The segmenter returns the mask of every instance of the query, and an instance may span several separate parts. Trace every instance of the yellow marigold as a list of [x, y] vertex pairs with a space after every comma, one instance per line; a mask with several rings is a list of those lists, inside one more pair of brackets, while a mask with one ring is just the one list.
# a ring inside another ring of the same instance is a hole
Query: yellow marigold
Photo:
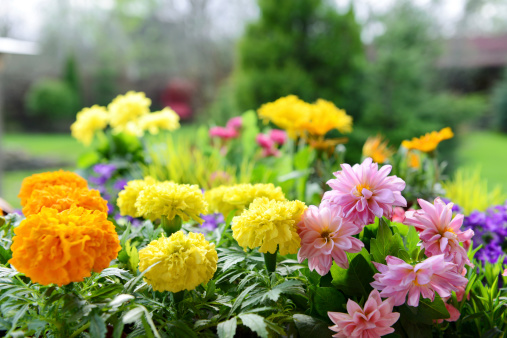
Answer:
[[140, 215], [135, 205], [135, 204], [140, 192], [147, 186], [155, 185], [158, 182], [153, 178], [149, 176], [141, 180], [135, 180], [129, 181], [122, 191], [118, 194], [117, 205], [119, 208], [121, 216], [126, 216], [139, 217]]
[[278, 248], [282, 255], [297, 253], [300, 246], [300, 238], [297, 232], [297, 225], [301, 218], [306, 207], [304, 203], [300, 201], [274, 201], [264, 197], [256, 199], [250, 206], [248, 210], [244, 211], [240, 216], [235, 216], [232, 221], [232, 225], [233, 237], [243, 249], [259, 247], [259, 252], [264, 253], [268, 252], [274, 254]]
[[296, 95], [290, 95], [276, 100], [276, 101], [264, 104], [258, 109], [258, 113], [259, 117], [264, 119], [264, 121], [269, 121], [281, 128], [286, 130], [289, 136], [293, 138], [300, 136], [303, 125], [309, 121], [311, 110], [311, 105], [301, 100]]
[[338, 130], [342, 133], [350, 133], [352, 130], [352, 117], [346, 114], [345, 110], [337, 108], [332, 102], [321, 99], [318, 99], [315, 103], [311, 105], [309, 120], [303, 124], [303, 128], [312, 135], [319, 136], [323, 136], [328, 132], [334, 129]]
[[392, 156], [394, 152], [388, 145], [388, 140], [383, 140], [383, 137], [380, 135], [373, 137], [369, 137], [364, 144], [362, 152], [363, 156], [372, 158], [374, 162], [379, 163], [385, 163], [388, 158]]
[[236, 215], [238, 215], [253, 202], [256, 198], [263, 197], [273, 200], [281, 201], [285, 200], [285, 195], [280, 187], [276, 187], [271, 183], [269, 184], [240, 184], [232, 186], [220, 186], [205, 192], [205, 198], [208, 203], [210, 212], [220, 212], [226, 217], [231, 211], [236, 210]]
[[69, 209], [73, 206], [82, 207], [89, 210], [98, 210], [107, 213], [108, 210], [107, 201], [101, 197], [99, 191], [82, 188], [73, 188], [60, 185], [55, 186], [49, 186], [43, 189], [33, 191], [31, 197], [22, 209], [23, 214], [27, 217], [28, 216], [40, 212], [43, 207], [47, 207], [61, 211]]
[[46, 172], [32, 175], [24, 179], [18, 196], [21, 200], [21, 205], [24, 206], [30, 198], [33, 191], [35, 190], [44, 189], [52, 185], [64, 185], [73, 188], [87, 188], [87, 181], [75, 173], [67, 171], [60, 170], [55, 172]]
[[44, 208], [37, 214], [29, 216], [14, 230], [15, 234], [11, 248], [12, 252], [12, 258], [9, 262], [19, 271], [25, 274], [34, 282], [45, 285], [53, 283], [63, 285], [73, 282], [79, 282], [91, 275], [91, 271], [99, 272], [109, 266], [111, 260], [115, 259], [121, 248], [114, 226], [107, 218], [107, 214], [96, 210], [94, 211], [74, 207], [59, 213], [56, 209]]
[[207, 213], [207, 204], [201, 190], [197, 185], [179, 184], [172, 182], [161, 182], [140, 191], [136, 201], [135, 206], [140, 215], [148, 219], [153, 220], [165, 217], [169, 220], [173, 220], [176, 215], [180, 216], [183, 221], [187, 221], [191, 218], [200, 223], [204, 222], [198, 215]]
[[151, 104], [151, 100], [145, 96], [143, 92], [128, 91], [125, 95], [119, 95], [107, 106], [110, 113], [110, 121], [111, 127], [117, 131], [121, 131], [126, 127], [129, 122], [135, 122], [140, 117], [150, 112], [149, 108]]
[[213, 276], [217, 268], [218, 256], [214, 245], [205, 240], [203, 234], [197, 233], [190, 233], [186, 236], [182, 231], [178, 231], [167, 238], [163, 237], [151, 242], [148, 246], [139, 251], [139, 270], [143, 271], [154, 264], [159, 263], [144, 275], [144, 280], [153, 287], [153, 290], [162, 292], [163, 291], [178, 292], [184, 290], [192, 290], [202, 283], [207, 283]]
[[165, 130], [174, 131], [180, 127], [179, 120], [179, 116], [171, 108], [165, 108], [161, 111], [149, 114], [143, 116], [139, 119], [139, 123], [142, 130], [147, 130], [151, 134], [155, 135], [161, 130]]
[[401, 145], [409, 150], [419, 150], [423, 152], [429, 153], [436, 149], [439, 143], [444, 140], [451, 139], [454, 135], [450, 127], [446, 127], [439, 131], [433, 131], [422, 136], [418, 138], [414, 138], [410, 141], [404, 140]]
[[108, 118], [108, 113], [105, 107], [95, 105], [90, 108], [85, 108], [78, 112], [76, 117], [76, 121], [71, 125], [71, 135], [86, 146], [90, 145], [97, 130], [102, 130], [107, 127], [109, 116]]

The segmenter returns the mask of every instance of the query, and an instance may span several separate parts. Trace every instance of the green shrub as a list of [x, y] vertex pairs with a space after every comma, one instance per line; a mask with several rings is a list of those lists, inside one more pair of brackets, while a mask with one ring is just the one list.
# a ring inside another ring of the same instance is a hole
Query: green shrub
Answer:
[[25, 99], [26, 106], [31, 114], [37, 117], [46, 118], [50, 120], [65, 119], [73, 119], [77, 111], [77, 96], [75, 91], [71, 88], [69, 84], [63, 81], [55, 79], [43, 79], [34, 83], [27, 92]]

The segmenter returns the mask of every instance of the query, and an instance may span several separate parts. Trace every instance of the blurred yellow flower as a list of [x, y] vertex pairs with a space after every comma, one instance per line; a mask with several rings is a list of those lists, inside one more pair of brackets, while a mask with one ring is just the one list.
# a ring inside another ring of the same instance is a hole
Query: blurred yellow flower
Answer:
[[231, 211], [236, 210], [236, 215], [239, 215], [246, 208], [257, 198], [262, 197], [266, 197], [271, 200], [284, 201], [286, 197], [280, 187], [276, 187], [270, 183], [268, 184], [241, 184], [230, 186], [221, 186], [209, 190], [205, 192], [205, 198], [209, 205], [209, 212], [220, 212], [226, 217]]
[[155, 264], [144, 276], [145, 282], [151, 285], [155, 291], [162, 291], [178, 292], [184, 290], [192, 290], [202, 283], [207, 283], [213, 276], [217, 268], [218, 256], [214, 245], [205, 240], [203, 234], [197, 233], [190, 233], [186, 236], [182, 231], [178, 231], [167, 238], [163, 237], [151, 242], [148, 246], [139, 251], [139, 270], [142, 271]]
[[301, 135], [303, 125], [309, 121], [311, 110], [311, 105], [305, 102], [294, 95], [290, 95], [276, 100], [276, 101], [264, 104], [258, 109], [258, 113], [259, 117], [264, 119], [264, 121], [269, 121], [288, 132], [289, 137], [295, 138]]
[[171, 221], [177, 214], [184, 221], [188, 221], [190, 218], [200, 223], [204, 221], [200, 218], [200, 214], [207, 214], [207, 205], [202, 192], [198, 185], [179, 184], [172, 182], [160, 182], [140, 191], [136, 201], [135, 206], [140, 216], [142, 216], [147, 219], [154, 220], [164, 217]]
[[86, 146], [90, 145], [97, 130], [102, 130], [107, 127], [108, 122], [109, 118], [108, 113], [105, 107], [95, 105], [90, 108], [84, 108], [79, 112], [77, 113], [76, 120], [71, 126], [71, 135]]
[[362, 150], [363, 156], [372, 158], [374, 162], [381, 164], [387, 162], [385, 161], [395, 153], [388, 145], [389, 140], [383, 140], [383, 137], [380, 135], [376, 135], [378, 136], [368, 138], [365, 143]]
[[402, 146], [409, 150], [419, 150], [428, 153], [434, 151], [437, 147], [440, 142], [447, 139], [451, 139], [454, 135], [450, 127], [446, 127], [439, 131], [433, 131], [422, 136], [418, 138], [414, 138], [410, 141], [405, 139], [402, 143]]
[[117, 204], [119, 208], [121, 216], [126, 216], [139, 217], [140, 215], [135, 205], [135, 204], [140, 192], [147, 186], [155, 185], [158, 182], [153, 178], [148, 176], [141, 180], [135, 180], [129, 181], [122, 191], [118, 194]]
[[143, 92], [128, 91], [125, 95], [119, 95], [107, 106], [110, 114], [110, 124], [116, 133], [124, 130], [129, 122], [136, 122], [138, 118], [149, 113], [150, 112], [149, 108], [151, 104], [151, 100], [145, 96]]
[[232, 226], [233, 236], [241, 247], [245, 249], [249, 248], [253, 249], [259, 247], [259, 252], [264, 253], [268, 252], [274, 254], [278, 248], [281, 255], [293, 254], [297, 253], [300, 246], [300, 238], [297, 232], [297, 225], [301, 218], [306, 207], [304, 203], [300, 201], [276, 201], [263, 197], [255, 200], [250, 204], [249, 209], [245, 211], [239, 216], [235, 216], [232, 221]]
[[345, 111], [336, 107], [332, 102], [321, 99], [318, 99], [315, 103], [311, 105], [309, 120], [303, 124], [303, 128], [310, 134], [316, 136], [323, 136], [328, 132], [334, 129], [338, 130], [342, 133], [350, 133], [352, 130], [352, 116], [347, 115]]
[[19, 271], [23, 273], [35, 283], [46, 285], [54, 283], [60, 286], [75, 282], [79, 282], [90, 276], [92, 271], [99, 272], [108, 267], [110, 263], [121, 249], [115, 227], [107, 218], [107, 213], [95, 210], [93, 211], [82, 208], [73, 207], [62, 212], [49, 208], [44, 208], [37, 214], [29, 216], [14, 229], [15, 234], [11, 248], [12, 252], [12, 258], [9, 262]]
[[152, 135], [158, 134], [160, 130], [165, 130], [174, 131], [180, 127], [179, 120], [179, 116], [172, 109], [168, 108], [164, 108], [162, 111], [156, 112], [144, 115], [139, 119], [139, 123], [142, 130], [148, 130]]

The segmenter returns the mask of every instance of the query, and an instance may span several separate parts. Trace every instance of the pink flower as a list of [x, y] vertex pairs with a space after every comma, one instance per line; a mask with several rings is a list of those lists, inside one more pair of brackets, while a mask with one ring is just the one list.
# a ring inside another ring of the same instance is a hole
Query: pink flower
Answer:
[[256, 136], [256, 140], [257, 144], [265, 149], [270, 149], [274, 147], [274, 142], [268, 135], [260, 133]]
[[408, 225], [412, 225], [420, 232], [419, 236], [425, 249], [425, 254], [429, 257], [440, 254], [444, 254], [446, 261], [452, 261], [457, 265], [458, 271], [462, 271], [464, 265], [473, 266], [468, 257], [465, 248], [461, 247], [459, 242], [464, 242], [471, 239], [474, 234], [473, 230], [469, 229], [464, 232], [460, 231], [463, 221], [463, 214], [458, 214], [452, 219], [452, 211], [453, 203], [446, 204], [439, 198], [435, 198], [434, 205], [422, 199], [417, 200], [422, 209], [414, 211], [407, 211], [405, 215], [406, 219], [404, 223]]
[[211, 138], [217, 137], [226, 140], [238, 137], [238, 132], [234, 129], [217, 126], [210, 128], [209, 133]]
[[373, 290], [370, 294], [364, 306], [364, 310], [355, 302], [349, 299], [347, 303], [347, 313], [332, 312], [328, 312], [328, 316], [335, 325], [330, 327], [331, 331], [338, 332], [333, 337], [345, 338], [346, 337], [359, 337], [374, 338], [383, 336], [395, 332], [391, 326], [398, 321], [400, 314], [393, 311], [393, 303], [392, 299], [382, 300], [377, 290]]
[[[454, 307], [453, 305], [446, 303], [445, 302], [445, 306], [450, 315], [450, 318], [444, 319], [449, 322], [454, 322], [458, 320], [460, 316], [460, 314], [459, 310]], [[443, 319], [440, 319], [438, 320], [433, 321], [437, 323], [442, 323], [445, 320]]]
[[238, 131], [242, 128], [242, 118], [241, 116], [237, 116], [230, 119], [228, 121], [226, 125], [226, 126], [228, 129], [232, 129]]
[[382, 290], [381, 297], [393, 297], [395, 307], [404, 304], [408, 293], [408, 299], [407, 304], [416, 308], [419, 304], [420, 295], [433, 301], [436, 291], [443, 298], [451, 296], [451, 291], [458, 291], [459, 287], [467, 284], [468, 280], [456, 272], [456, 264], [444, 261], [444, 255], [435, 255], [413, 266], [396, 257], [390, 256], [386, 257], [387, 265], [374, 262], [373, 263], [379, 272], [373, 276], [375, 281], [370, 283], [375, 289]]
[[397, 207], [393, 208], [393, 213], [391, 221], [401, 223], [405, 220], [405, 210], [401, 207]]
[[390, 165], [384, 165], [379, 171], [377, 163], [372, 163], [372, 158], [366, 158], [361, 165], [357, 164], [352, 167], [348, 164], [341, 164], [342, 170], [334, 173], [337, 179], [331, 179], [327, 183], [333, 190], [329, 191], [324, 194], [324, 199], [335, 205], [342, 207], [344, 218], [351, 221], [360, 226], [370, 224], [374, 222], [375, 216], [380, 217], [385, 216], [391, 218], [392, 206], [406, 206], [406, 200], [400, 193], [405, 187], [405, 182], [396, 176], [388, 176], [392, 168]]
[[273, 141], [279, 145], [283, 145], [285, 143], [287, 139], [287, 135], [285, 131], [276, 129], [272, 129], [270, 132], [269, 136], [271, 139]]
[[507, 270], [506, 268], [502, 274], [502, 276], [506, 276], [507, 278]]
[[342, 268], [347, 269], [349, 265], [346, 252], [356, 253], [361, 251], [361, 249], [364, 245], [360, 240], [353, 237], [352, 236], [361, 232], [361, 228], [354, 224], [346, 221], [341, 218], [339, 209], [335, 208], [330, 208], [328, 204], [324, 202], [318, 207], [314, 206], [310, 206], [304, 213], [301, 221], [298, 225], [298, 233], [301, 239], [301, 247], [298, 253], [298, 260], [301, 264], [307, 257], [310, 270], [315, 270], [322, 276], [326, 275], [329, 271], [332, 265], [332, 259]]

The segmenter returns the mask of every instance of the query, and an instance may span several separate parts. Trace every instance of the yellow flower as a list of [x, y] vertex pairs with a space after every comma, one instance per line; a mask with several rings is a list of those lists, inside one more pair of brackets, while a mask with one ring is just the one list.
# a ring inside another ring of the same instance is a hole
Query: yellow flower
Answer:
[[84, 277], [89, 277], [92, 271], [99, 272], [108, 267], [111, 261], [116, 258], [121, 248], [115, 227], [107, 218], [107, 213], [74, 207], [59, 213], [56, 209], [44, 208], [38, 213], [27, 217], [19, 226], [14, 229], [15, 234], [11, 248], [12, 252], [12, 258], [9, 262], [19, 271], [23, 273], [35, 283], [46, 285], [54, 283], [60, 285], [83, 281]]
[[422, 136], [418, 138], [414, 138], [410, 141], [404, 140], [401, 145], [409, 150], [419, 150], [423, 152], [429, 153], [436, 149], [439, 143], [444, 140], [451, 139], [454, 135], [450, 127], [446, 127], [439, 131], [433, 131]]
[[301, 100], [296, 95], [291, 95], [280, 98], [276, 101], [264, 104], [258, 109], [258, 115], [266, 121], [270, 121], [279, 127], [286, 130], [288, 134], [291, 138], [295, 138], [301, 135], [303, 125], [309, 121], [311, 110], [311, 105]]
[[156, 184], [157, 182], [156, 180], [149, 176], [141, 180], [137, 180], [129, 181], [122, 191], [118, 194], [117, 204], [120, 210], [120, 214], [123, 216], [139, 217], [140, 215], [136, 209], [135, 204], [139, 194], [146, 186], [150, 186]]
[[268, 252], [274, 254], [278, 248], [281, 255], [292, 254], [297, 253], [300, 246], [300, 238], [297, 232], [297, 225], [306, 207], [304, 203], [300, 201], [274, 201], [264, 197], [256, 199], [250, 206], [248, 210], [244, 211], [240, 216], [235, 216], [232, 221], [232, 225], [233, 237], [243, 249], [259, 247], [259, 252], [264, 253]]
[[107, 106], [110, 113], [110, 124], [115, 132], [121, 132], [126, 128], [129, 122], [136, 122], [138, 118], [149, 113], [149, 108], [151, 104], [151, 100], [146, 97], [144, 93], [140, 92], [129, 91], [124, 95], [119, 95]]
[[231, 211], [236, 210], [236, 215], [239, 215], [246, 208], [257, 198], [262, 197], [266, 197], [271, 200], [284, 201], [286, 197], [280, 187], [276, 187], [271, 183], [269, 184], [240, 184], [232, 186], [220, 186], [205, 192], [205, 198], [209, 205], [209, 212], [220, 212], [226, 217]]
[[337, 108], [332, 102], [321, 99], [318, 99], [315, 103], [311, 105], [310, 116], [309, 120], [301, 126], [312, 135], [317, 136], [323, 136], [328, 132], [334, 129], [338, 130], [342, 133], [350, 133], [352, 130], [352, 117], [346, 114], [346, 112], [342, 109]]
[[91, 190], [84, 188], [75, 188], [62, 185], [57, 185], [55, 186], [48, 186], [43, 189], [33, 191], [31, 197], [24, 206], [22, 212], [26, 217], [33, 214], [39, 213], [43, 207], [55, 209], [60, 212], [61, 211], [69, 209], [73, 206], [82, 207], [89, 210], [98, 210], [107, 214], [108, 209], [106, 200], [101, 197], [99, 191], [95, 190]]
[[71, 132], [72, 136], [82, 143], [87, 146], [91, 144], [96, 131], [101, 130], [107, 127], [109, 116], [108, 118], [108, 113], [105, 107], [95, 105], [90, 108], [85, 108], [78, 112], [76, 117], [76, 121], [71, 125]]
[[394, 151], [388, 147], [388, 140], [383, 140], [383, 138], [380, 134], [375, 137], [369, 137], [366, 141], [364, 145], [362, 150], [363, 156], [372, 158], [374, 162], [382, 164], [386, 162], [386, 160], [394, 154]]
[[191, 218], [197, 222], [202, 223], [203, 221], [198, 215], [207, 213], [207, 204], [201, 191], [197, 185], [179, 184], [171, 182], [162, 182], [149, 187], [149, 188], [141, 190], [135, 204], [137, 210], [139, 215], [151, 220], [159, 219], [165, 216], [168, 220], [172, 220], [176, 215], [180, 216], [183, 221], [187, 221]]
[[184, 290], [192, 290], [202, 283], [207, 283], [213, 276], [217, 268], [218, 256], [214, 245], [205, 240], [203, 234], [197, 233], [189, 233], [187, 237], [182, 231], [178, 231], [167, 238], [163, 237], [151, 242], [148, 246], [139, 251], [139, 269], [141, 272], [156, 263], [144, 276], [145, 282], [151, 285], [155, 291], [162, 291], [178, 292]]
[[34, 174], [24, 179], [18, 196], [21, 200], [21, 205], [24, 206], [30, 198], [33, 191], [35, 190], [44, 189], [49, 186], [54, 185], [63, 185], [74, 188], [87, 188], [87, 181], [75, 173], [67, 171], [59, 170], [59, 171]]
[[330, 157], [333, 153], [337, 145], [346, 143], [348, 140], [348, 138], [339, 138], [325, 139], [322, 137], [316, 137], [318, 138], [313, 138], [309, 140], [309, 145], [313, 148], [319, 150], [325, 151]]
[[161, 111], [149, 114], [142, 116], [139, 120], [140, 127], [144, 130], [150, 131], [149, 132], [154, 135], [157, 134], [161, 130], [165, 130], [174, 131], [180, 127], [179, 121], [179, 117], [171, 108], [165, 108]]

